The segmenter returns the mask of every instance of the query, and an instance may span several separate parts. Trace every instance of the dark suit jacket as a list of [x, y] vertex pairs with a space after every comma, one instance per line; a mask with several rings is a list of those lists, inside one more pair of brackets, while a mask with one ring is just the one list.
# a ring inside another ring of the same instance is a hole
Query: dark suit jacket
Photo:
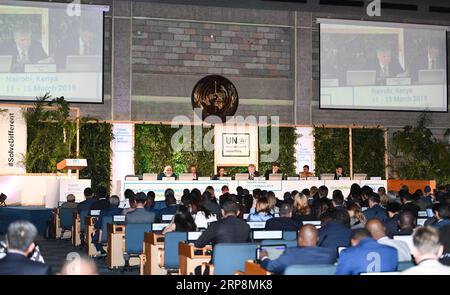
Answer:
[[403, 204], [401, 207], [401, 211], [410, 211], [415, 217], [416, 218], [418, 217], [418, 213], [420, 210], [420, 209], [417, 205], [412, 202], [410, 202]]
[[337, 247], [346, 247], [350, 245], [350, 241], [352, 233], [351, 229], [346, 227], [334, 220], [327, 223], [319, 229], [319, 237], [318, 246], [324, 247], [332, 249], [337, 252]]
[[97, 200], [91, 205], [89, 210], [104, 210], [109, 208], [111, 206], [106, 198], [105, 199], [101, 199]]
[[[48, 57], [41, 45], [38, 41], [32, 40], [31, 43], [30, 47], [28, 51], [28, 63], [32, 64], [37, 62]], [[13, 64], [17, 64], [19, 56], [19, 54], [16, 43], [13, 41], [14, 42], [9, 42], [5, 44], [0, 45], [0, 55], [11, 55], [13, 58]]]
[[328, 248], [318, 247], [293, 247], [291, 248], [287, 248], [284, 252], [279, 258], [275, 260], [265, 259], [261, 262], [261, 266], [268, 271], [273, 273], [280, 274], [290, 265], [303, 265], [326, 264], [333, 264], [336, 260], [336, 252]]
[[[80, 39], [78, 35], [72, 35], [65, 39], [60, 42], [58, 48], [55, 52], [55, 60], [57, 64], [58, 68], [66, 68], [66, 60], [67, 56], [74, 56], [81, 55], [80, 48]], [[89, 51], [84, 53], [84, 55], [102, 55], [103, 51], [101, 46], [101, 42], [95, 39], [89, 46]]]
[[[255, 171], [254, 176], [255, 177], [259, 177], [260, 175], [258, 171]], [[249, 175], [249, 180], [252, 180], [253, 179], [250, 174], [249, 173], [248, 169], [247, 171], [243, 172], [245, 173], [248, 173]]]
[[[164, 172], [162, 172], [157, 176], [157, 180], [162, 180], [165, 176]], [[174, 172], [172, 175], [173, 178], [174, 176], [175, 180], [179, 178], [178, 177]]]
[[234, 216], [230, 216], [225, 218], [218, 221], [212, 223], [202, 234], [195, 243], [195, 247], [204, 247], [210, 243], [214, 246], [215, 244], [222, 243], [243, 243], [250, 242], [250, 228], [248, 224], [244, 221]]
[[[214, 176], [213, 174], [212, 180], [219, 180], [219, 176], [220, 178], [219, 174], [215, 174]], [[225, 174], [223, 177], [229, 177], [229, 176]]]
[[[380, 65], [377, 57], [375, 57], [367, 62], [365, 66], [365, 70], [375, 70], [376, 72], [376, 79], [378, 83], [384, 84], [385, 81], [383, 81], [381, 66]], [[398, 59], [391, 55], [391, 61], [389, 65], [388, 66], [389, 75], [386, 77], [395, 77], [399, 74], [404, 72], [403, 68], [400, 64], [398, 60]]]
[[340, 177], [345, 177], [345, 175], [343, 172], [339, 177], [336, 173], [335, 171], [334, 176], [334, 180], [339, 180]]
[[78, 213], [82, 213], [80, 212], [84, 210], [89, 210], [91, 206], [95, 201], [96, 203], [96, 199], [92, 198], [91, 198], [83, 201], [78, 204], [77, 209]]
[[[418, 81], [418, 74], [419, 70], [428, 70], [428, 52], [427, 52], [418, 58], [414, 59], [413, 63], [411, 66], [410, 74], [414, 81]], [[436, 60], [436, 65], [434, 69], [436, 70], [441, 69], [445, 69], [446, 63], [445, 58], [444, 60], [443, 56], [438, 56]]]
[[156, 215], [154, 212], [150, 212], [144, 208], [138, 208], [133, 211], [129, 212], [125, 215], [125, 223], [147, 223], [145, 224], [154, 223], [155, 221]]
[[387, 216], [386, 209], [383, 208], [379, 205], [375, 205], [371, 208], [369, 208], [363, 212], [367, 220], [374, 218], [376, 218], [384, 222], [387, 218]]
[[[269, 180], [269, 175], [272, 174], [273, 174], [273, 170], [271, 169], [267, 170], [266, 169], [264, 176], [267, 179], [265, 180]], [[283, 174], [283, 171], [279, 169], [276, 174]]]
[[391, 238], [392, 238], [392, 236], [396, 235], [398, 231], [398, 222], [399, 216], [400, 215], [396, 214], [391, 218], [389, 218], [385, 221], [386, 235]]
[[303, 224], [301, 220], [298, 220], [286, 217], [275, 217], [277, 218], [272, 218], [266, 221], [265, 228], [267, 230], [274, 230], [293, 231], [297, 231], [301, 228]]
[[13, 253], [9, 253], [2, 259], [0, 259], [0, 275], [51, 275], [51, 270], [50, 266], [43, 264], [38, 262], [32, 261], [26, 257], [20, 254]]

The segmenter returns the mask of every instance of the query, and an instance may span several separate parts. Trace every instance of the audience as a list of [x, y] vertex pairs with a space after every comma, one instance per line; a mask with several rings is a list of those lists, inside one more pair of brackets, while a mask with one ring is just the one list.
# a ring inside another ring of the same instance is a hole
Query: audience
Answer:
[[308, 204], [308, 200], [306, 196], [304, 194], [300, 193], [296, 193], [294, 197], [292, 218], [297, 220], [301, 222], [302, 221], [318, 220], [317, 219], [312, 213], [312, 210]]
[[444, 248], [443, 253], [439, 260], [442, 264], [449, 266], [450, 266], [450, 225], [447, 225], [440, 228], [439, 227], [440, 241]]
[[364, 213], [366, 220], [372, 219], [373, 218], [377, 218], [384, 222], [387, 218], [386, 209], [380, 206], [380, 197], [379, 195], [375, 193], [371, 193], [368, 197], [368, 203], [369, 207], [368, 209], [364, 211]]
[[178, 208], [178, 204], [177, 204], [174, 192], [172, 189], [166, 189], [164, 194], [166, 207], [160, 210], [160, 217], [162, 217], [162, 215], [174, 215], [176, 212]]
[[125, 222], [126, 224], [131, 223], [151, 223], [155, 222], [155, 220], [156, 216], [154, 212], [150, 212], [145, 209], [147, 198], [146, 194], [142, 192], [140, 192], [136, 194], [135, 199], [136, 207], [134, 211], [128, 212], [125, 216]]
[[29, 258], [33, 253], [35, 249], [35, 241], [38, 232], [35, 226], [31, 222], [19, 220], [20, 221], [15, 221], [9, 224], [6, 236], [6, 241], [7, 253], [5, 257], [0, 260], [0, 275], [50, 275], [51, 271], [50, 267], [42, 263], [30, 260]]
[[272, 218], [266, 221], [265, 228], [267, 230], [274, 230], [293, 231], [297, 231], [301, 228], [303, 224], [301, 220], [296, 219], [292, 218], [292, 205], [288, 202], [283, 202], [280, 207], [279, 213], [281, 217]]
[[115, 195], [114, 195], [109, 198], [109, 207], [106, 209], [101, 210], [100, 214], [94, 226], [96, 230], [95, 234], [93, 235], [92, 242], [95, 246], [98, 252], [99, 251], [103, 253], [107, 253], [102, 249], [101, 243], [99, 243], [100, 235], [100, 230], [102, 229], [103, 225], [103, 219], [106, 217], [112, 217], [115, 215], [121, 215], [121, 211], [122, 211], [119, 207], [120, 201], [119, 197]]
[[336, 210], [340, 210], [345, 211], [347, 210], [345, 206], [345, 202], [343, 194], [341, 190], [334, 190], [332, 196], [332, 202], [333, 206]]
[[212, 223], [210, 225], [194, 243], [195, 247], [203, 247], [210, 243], [213, 245], [220, 243], [244, 243], [250, 241], [250, 226], [244, 221], [236, 217], [239, 215], [239, 207], [237, 203], [231, 200], [228, 200], [223, 203], [221, 211], [222, 211], [222, 219]]
[[74, 201], [76, 200], [75, 195], [72, 194], [68, 194], [66, 197], [66, 202], [62, 203], [60, 207], [60, 208], [64, 209], [65, 208], [70, 209], [74, 209], [74, 211], [78, 208], [78, 204]]
[[298, 247], [287, 248], [279, 258], [275, 260], [270, 260], [267, 256], [267, 252], [262, 250], [260, 252], [261, 266], [268, 271], [273, 273], [280, 274], [290, 265], [296, 265], [333, 264], [336, 260], [336, 251], [328, 248], [317, 246], [318, 234], [317, 229], [312, 225], [305, 225], [300, 229], [298, 237]]
[[59, 274], [62, 275], [98, 275], [97, 269], [96, 265], [93, 260], [88, 257], [84, 256], [80, 256], [80, 257], [65, 261], [63, 265]]
[[349, 206], [348, 205], [347, 211], [350, 217], [350, 225], [351, 229], [364, 228], [366, 224], [366, 219], [364, 214], [361, 208], [358, 204], [359, 203], [354, 203]]
[[448, 204], [444, 203], [437, 203], [433, 205], [433, 213], [435, 221], [432, 225], [434, 227], [438, 229], [439, 229], [444, 226], [450, 225], [449, 212], [449, 208]]
[[411, 261], [411, 253], [409, 248], [406, 242], [398, 240], [394, 240], [386, 236], [385, 227], [383, 223], [378, 219], [375, 218], [368, 221], [366, 225], [366, 228], [370, 233], [373, 239], [379, 243], [385, 245], [390, 246], [396, 249], [398, 253], [399, 262], [407, 261]]
[[404, 212], [400, 212], [399, 217], [398, 224], [399, 228], [398, 232], [393, 235], [412, 235], [415, 225], [415, 218], [412, 212], [410, 211], [402, 211]]
[[85, 188], [84, 190], [84, 194], [85, 200], [81, 202], [77, 205], [77, 210], [79, 214], [84, 210], [89, 210], [92, 204], [96, 201], [93, 197], [93, 192], [91, 188]]
[[124, 215], [125, 215], [129, 212], [131, 212], [135, 210], [136, 206], [135, 197], [135, 193], [130, 189], [126, 189], [124, 193], [125, 200], [126, 199], [127, 199], [129, 203], [129, 208], [125, 208], [123, 209], [121, 214]]
[[397, 251], [395, 248], [381, 244], [370, 237], [370, 233], [365, 229], [356, 229], [353, 233], [351, 240], [352, 247], [345, 249], [340, 252], [339, 258], [336, 270], [336, 275], [358, 275], [362, 273], [377, 272], [392, 272], [397, 270], [398, 262], [398, 256]]
[[413, 235], [413, 245], [412, 254], [417, 265], [402, 272], [402, 274], [409, 275], [450, 275], [450, 267], [444, 265], [439, 262], [439, 259], [443, 252], [443, 246], [440, 242], [438, 230], [430, 227], [419, 227]]
[[197, 200], [191, 200], [193, 201], [190, 203], [194, 203], [198, 202], [196, 206], [197, 208], [198, 206], [197, 211], [195, 215], [195, 223], [198, 228], [207, 228], [209, 223], [216, 221], [217, 221], [218, 217], [216, 213], [215, 215], [213, 212], [206, 208], [205, 203], [209, 201], [209, 194], [206, 190], [197, 202]]
[[326, 211], [321, 218], [322, 224], [321, 228], [319, 230], [319, 239], [318, 244], [319, 246], [329, 248], [337, 252], [338, 247], [345, 247], [349, 246], [352, 232], [349, 227], [350, 219], [348, 213], [340, 210], [331, 209]]
[[270, 209], [268, 199], [264, 197], [259, 197], [261, 198], [255, 199], [256, 203], [254, 209], [254, 213], [252, 213], [253, 210], [249, 211], [251, 212], [248, 216], [247, 221], [252, 222], [264, 222], [274, 217], [273, 216], [270, 212]]
[[414, 202], [413, 196], [404, 190], [402, 190], [399, 192], [401, 203], [402, 201], [401, 210], [402, 211], [408, 211], [412, 212], [414, 217], [416, 218], [418, 217], [418, 213], [420, 210], [420, 209]]
[[195, 222], [187, 207], [179, 205], [177, 210], [170, 224], [164, 228], [162, 234], [165, 234], [169, 232], [185, 232], [196, 231], [197, 227]]
[[109, 206], [107, 189], [103, 186], [99, 186], [97, 190], [96, 199], [96, 201], [90, 206], [89, 210], [100, 210], [107, 209]]
[[385, 222], [386, 232], [387, 236], [391, 237], [391, 238], [395, 235], [396, 235], [399, 229], [399, 217], [400, 209], [401, 207], [399, 203], [395, 202], [390, 202], [392, 203], [389, 203], [386, 209], [388, 216], [387, 220]]

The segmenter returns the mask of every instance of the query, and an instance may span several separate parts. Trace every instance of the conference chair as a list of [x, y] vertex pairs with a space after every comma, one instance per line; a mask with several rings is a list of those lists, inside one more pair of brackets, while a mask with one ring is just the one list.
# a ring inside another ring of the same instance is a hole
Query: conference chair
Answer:
[[179, 242], [183, 242], [187, 240], [187, 232], [170, 232], [165, 234], [164, 243], [164, 250], [160, 250], [162, 255], [163, 259], [160, 260], [164, 262], [163, 268], [167, 270], [167, 274], [174, 273], [179, 273]]
[[297, 241], [295, 240], [284, 240], [286, 239], [276, 240], [269, 239], [267, 240], [262, 240], [260, 241], [260, 245], [286, 245], [286, 247], [297, 247]]
[[61, 232], [61, 240], [63, 236], [63, 235], [66, 230], [70, 230], [69, 231], [72, 229], [73, 222], [72, 215], [74, 211], [74, 209], [70, 208], [60, 208], [59, 211], [60, 224]]
[[[140, 265], [140, 274], [143, 274], [143, 270], [144, 262], [145, 258], [143, 253], [144, 233], [151, 231], [151, 223], [145, 224], [126, 224], [125, 231], [125, 250], [124, 255], [125, 265], [122, 270], [122, 272], [127, 271], [131, 271], [131, 267], [136, 265]], [[140, 262], [132, 261], [132, 258], [138, 258]]]
[[236, 273], [245, 269], [245, 264], [247, 260], [254, 260], [256, 251], [257, 244], [251, 243], [221, 243], [214, 246], [213, 253], [212, 265], [204, 263], [202, 266], [202, 273], [205, 268], [209, 266], [209, 273], [212, 275], [233, 275]]
[[113, 217], [111, 216], [104, 216], [102, 220], [102, 226], [99, 233], [99, 238], [98, 243], [101, 245], [104, 250], [107, 245], [108, 236], [107, 233], [107, 229], [108, 223], [112, 223], [113, 221]]
[[334, 275], [336, 271], [336, 266], [334, 265], [321, 265], [317, 264], [319, 265], [291, 265], [286, 268], [284, 272], [284, 275]]
[[85, 231], [85, 222], [86, 218], [88, 215], [90, 210], [82, 210], [79, 215], [80, 221], [80, 243], [82, 247], [85, 243], [85, 239], [84, 235]]

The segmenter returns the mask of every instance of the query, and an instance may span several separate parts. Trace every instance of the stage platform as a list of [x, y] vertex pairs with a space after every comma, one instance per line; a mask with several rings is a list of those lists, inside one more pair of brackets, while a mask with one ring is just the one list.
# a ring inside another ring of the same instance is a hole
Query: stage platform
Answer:
[[40, 234], [43, 234], [45, 230], [47, 221], [51, 219], [52, 215], [52, 209], [46, 208], [43, 206], [10, 206], [6, 207], [0, 207], [0, 234], [5, 234], [10, 223], [16, 220], [25, 220], [29, 221], [34, 224], [37, 228]]

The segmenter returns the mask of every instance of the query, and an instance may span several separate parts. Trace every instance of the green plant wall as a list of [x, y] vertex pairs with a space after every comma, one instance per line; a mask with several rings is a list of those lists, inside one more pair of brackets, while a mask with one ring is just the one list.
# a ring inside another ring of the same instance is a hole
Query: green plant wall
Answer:
[[[207, 151], [203, 149], [200, 151], [194, 151], [194, 135], [193, 128], [191, 128], [191, 137], [188, 143], [193, 151], [174, 151], [171, 146], [171, 140], [173, 135], [181, 129], [177, 128], [171, 128], [171, 126], [165, 125], [136, 124], [135, 127], [135, 174], [150, 173], [158, 173], [163, 171], [165, 165], [172, 165], [176, 173], [181, 173], [186, 172], [190, 164], [196, 164], [199, 171], [205, 176], [210, 176], [215, 174], [214, 167], [214, 151]], [[277, 160], [280, 164], [283, 170], [290, 174], [295, 173], [295, 153], [294, 146], [296, 139], [295, 128], [287, 127], [281, 127], [279, 130], [279, 137], [280, 143], [279, 156]], [[231, 175], [245, 171], [247, 167], [226, 167], [226, 174]], [[263, 173], [267, 169], [271, 168], [271, 163], [265, 163], [259, 162], [259, 171]], [[203, 129], [203, 137], [212, 129]], [[266, 137], [270, 142], [270, 127]], [[258, 157], [261, 158], [262, 151]]]
[[80, 127], [80, 158], [87, 158], [88, 167], [80, 171], [80, 178], [91, 179], [91, 186], [95, 192], [99, 185], [103, 186], [107, 188], [109, 194], [110, 191], [111, 179], [111, 156], [112, 152], [111, 147], [111, 142], [113, 139], [112, 124], [108, 123], [83, 123]]
[[354, 128], [352, 131], [352, 141], [353, 173], [367, 173], [367, 177], [377, 176], [385, 178], [385, 154], [384, 135], [384, 131], [380, 129], [364, 129]]
[[[296, 169], [295, 144], [297, 139], [297, 135], [296, 131], [294, 127], [279, 127], [279, 149], [278, 158], [273, 162], [279, 162], [281, 170], [285, 173], [290, 176], [294, 175]], [[259, 155], [259, 171], [262, 175], [267, 169], [272, 169], [272, 162], [261, 162], [261, 156], [264, 154], [270, 154], [270, 151], [263, 153], [260, 148]], [[270, 143], [271, 135], [271, 128], [264, 127], [260, 127], [259, 130], [260, 138], [258, 139], [262, 142], [261, 134], [265, 133], [263, 129], [267, 129], [267, 139], [264, 141], [270, 141], [267, 143], [274, 147], [274, 143]]]
[[[414, 179], [435, 180], [439, 183], [450, 183], [450, 151], [448, 143], [437, 139], [432, 132], [427, 126], [431, 125], [431, 120], [425, 113], [419, 117], [415, 126], [406, 126], [400, 131], [394, 132], [390, 151], [394, 160], [392, 164], [397, 173], [397, 177], [401, 179]], [[446, 131], [447, 136], [450, 132], [450, 128]]]
[[[70, 117], [70, 107], [68, 102], [61, 98], [52, 99], [49, 94], [37, 99], [32, 107], [24, 110], [24, 116], [27, 126], [27, 151], [24, 158], [27, 173], [57, 173], [56, 164], [66, 158], [76, 158], [76, 137], [77, 131], [76, 118]], [[112, 139], [112, 125], [107, 123], [84, 123], [93, 118], [81, 118], [80, 135], [80, 158], [87, 158], [88, 167], [80, 172], [80, 178], [90, 178], [92, 181], [92, 187], [95, 191], [99, 185], [104, 185], [110, 192], [111, 166], [111, 154], [110, 143]], [[52, 106], [57, 107], [50, 109], [46, 106]]]
[[313, 132], [314, 136], [315, 162], [315, 171], [317, 176], [319, 176], [323, 173], [334, 173], [336, 164], [341, 164], [343, 167], [343, 172], [345, 176], [349, 176], [349, 135], [348, 137], [349, 130], [346, 128], [323, 128], [315, 127]]

